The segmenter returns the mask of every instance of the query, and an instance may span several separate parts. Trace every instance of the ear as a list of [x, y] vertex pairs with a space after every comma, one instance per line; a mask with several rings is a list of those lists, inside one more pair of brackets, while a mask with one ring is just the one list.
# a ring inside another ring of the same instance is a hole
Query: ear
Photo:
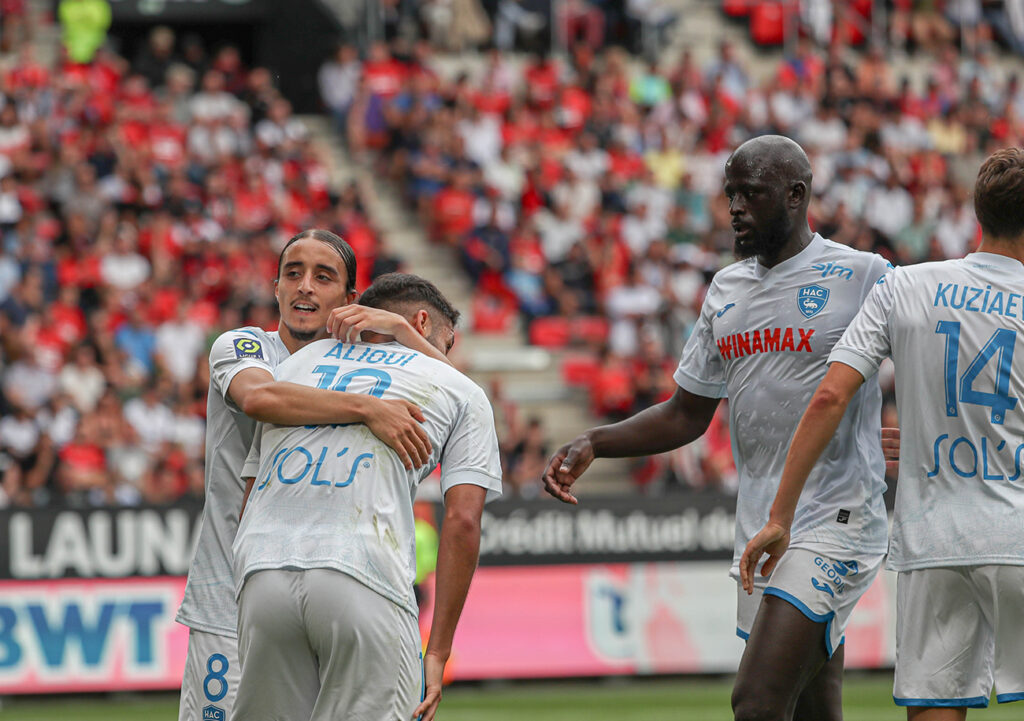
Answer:
[[279, 281], [280, 280], [276, 279], [273, 281], [274, 285], [274, 292], [275, 300], [279, 302]]
[[807, 199], [808, 187], [806, 183], [802, 181], [796, 181], [791, 187], [789, 197], [790, 205], [793, 207], [800, 207], [805, 201]]
[[347, 299], [345, 304], [350, 305], [356, 302], [357, 298], [359, 297], [359, 293], [353, 290], [348, 293], [346, 297]]
[[432, 329], [432, 325], [429, 313], [423, 309], [419, 309], [414, 315], [411, 320], [411, 324], [416, 331], [425, 338], [429, 337]]

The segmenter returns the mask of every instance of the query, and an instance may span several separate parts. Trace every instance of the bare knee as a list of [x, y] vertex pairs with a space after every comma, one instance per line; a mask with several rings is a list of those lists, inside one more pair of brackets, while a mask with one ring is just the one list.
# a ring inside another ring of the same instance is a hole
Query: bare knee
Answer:
[[738, 678], [732, 694], [732, 707], [735, 721], [785, 721], [787, 717], [785, 700], [760, 688], [756, 688], [754, 684], [744, 683]]

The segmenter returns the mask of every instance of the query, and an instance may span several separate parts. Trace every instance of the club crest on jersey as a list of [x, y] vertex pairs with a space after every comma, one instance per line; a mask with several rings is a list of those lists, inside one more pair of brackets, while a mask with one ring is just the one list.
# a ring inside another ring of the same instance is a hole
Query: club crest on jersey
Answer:
[[233, 343], [234, 350], [237, 358], [250, 358], [263, 359], [264, 357], [261, 344], [258, 340], [249, 338], [236, 338]]
[[798, 290], [798, 308], [804, 317], [810, 318], [818, 314], [825, 306], [828, 300], [830, 292], [826, 287], [815, 284], [802, 287]]
[[220, 707], [212, 705], [208, 705], [202, 709], [202, 717], [203, 721], [225, 721], [226, 715], [224, 710]]

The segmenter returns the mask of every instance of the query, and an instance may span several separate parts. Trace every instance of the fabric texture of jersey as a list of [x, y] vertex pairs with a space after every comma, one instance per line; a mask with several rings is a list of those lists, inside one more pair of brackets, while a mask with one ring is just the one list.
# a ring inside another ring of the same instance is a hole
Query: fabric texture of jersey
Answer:
[[216, 339], [210, 353], [210, 381], [208, 393], [205, 468], [205, 502], [195, 554], [189, 571], [186, 589], [176, 620], [191, 628], [234, 638], [237, 634], [237, 610], [230, 553], [236, 530], [244, 492], [241, 472], [253, 438], [256, 422], [244, 414], [227, 396], [231, 382], [238, 373], [249, 368], [262, 368], [272, 373], [279, 362], [290, 354], [277, 333], [251, 327], [227, 331]]
[[[714, 276], [695, 327], [686, 344], [674, 379], [682, 389], [706, 397], [728, 397], [732, 447], [739, 477], [735, 547], [731, 574], [738, 579], [738, 562], [748, 541], [764, 526], [779, 484], [789, 444], [799, 421], [827, 368], [826, 359], [872, 288], [892, 268], [883, 258], [828, 241], [816, 234], [800, 253], [769, 269], [752, 257], [729, 266]], [[827, 544], [858, 553], [879, 553], [885, 551], [887, 518], [882, 496], [884, 489], [884, 462], [880, 441], [881, 394], [877, 384], [865, 384], [854, 397], [835, 436], [812, 471], [798, 503], [792, 529], [792, 546]]]
[[1024, 700], [1024, 566], [987, 565], [920, 569], [900, 573], [897, 586], [897, 636], [894, 699], [899, 706], [937, 707], [962, 706], [979, 708], [988, 706], [994, 683], [999, 704]]
[[1024, 565], [1022, 534], [1024, 511], [1024, 373], [1024, 265], [1013, 259], [989, 253], [973, 253], [962, 259], [899, 268], [877, 287], [830, 356], [870, 377], [884, 357], [891, 356], [896, 368], [896, 391], [901, 427], [901, 456], [888, 566], [898, 571], [941, 566], [997, 564]]
[[442, 493], [457, 484], [467, 483], [485, 487], [490, 499], [501, 494], [501, 470], [493, 412], [482, 389], [452, 367], [397, 344], [347, 344], [328, 340], [312, 343], [280, 364], [275, 375], [279, 380], [412, 402], [422, 410], [426, 420], [423, 426], [433, 447], [429, 462], [418, 469], [406, 470], [398, 456], [362, 424], [310, 427], [286, 427], [262, 424], [243, 475], [256, 477], [233, 547], [236, 588], [240, 590], [247, 576], [257, 570], [283, 568], [331, 568], [350, 575], [415, 615], [417, 608], [412, 588], [415, 575], [415, 537], [412, 499], [418, 485], [440, 462]]

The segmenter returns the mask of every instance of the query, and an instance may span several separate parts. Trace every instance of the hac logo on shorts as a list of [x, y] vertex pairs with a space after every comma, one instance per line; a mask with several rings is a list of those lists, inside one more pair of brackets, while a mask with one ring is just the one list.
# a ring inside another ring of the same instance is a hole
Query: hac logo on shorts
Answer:
[[202, 709], [202, 714], [203, 721], [225, 721], [226, 717], [224, 709], [213, 705], [208, 705]]

